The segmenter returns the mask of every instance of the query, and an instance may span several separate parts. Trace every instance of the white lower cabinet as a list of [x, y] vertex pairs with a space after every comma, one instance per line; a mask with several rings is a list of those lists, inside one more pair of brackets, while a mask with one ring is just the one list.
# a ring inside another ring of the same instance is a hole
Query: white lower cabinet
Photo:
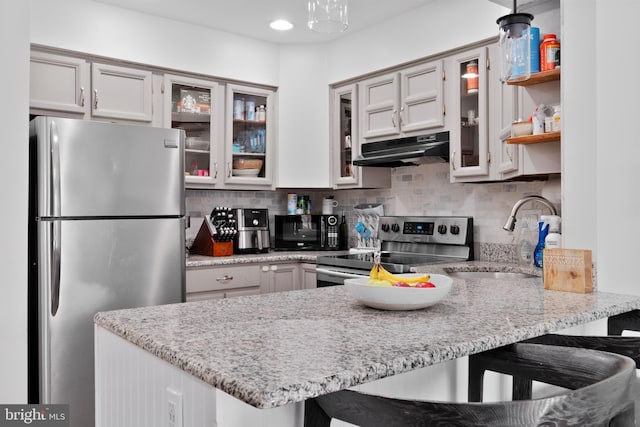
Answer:
[[280, 292], [301, 289], [300, 282], [300, 271], [298, 263], [290, 263], [286, 264], [277, 264], [261, 265], [261, 285], [265, 292]]
[[227, 266], [190, 267], [186, 270], [186, 286], [187, 302], [194, 301], [249, 295], [316, 288], [316, 264], [310, 263], [289, 262], [291, 263], [272, 263], [238, 264]]
[[300, 274], [302, 289], [312, 289], [317, 287], [317, 283], [316, 264], [308, 263], [301, 263], [300, 266]]
[[205, 267], [198, 267], [188, 268], [186, 272], [186, 298], [188, 302], [209, 299], [216, 299], [236, 296], [262, 294], [261, 283], [260, 265], [244, 265]]

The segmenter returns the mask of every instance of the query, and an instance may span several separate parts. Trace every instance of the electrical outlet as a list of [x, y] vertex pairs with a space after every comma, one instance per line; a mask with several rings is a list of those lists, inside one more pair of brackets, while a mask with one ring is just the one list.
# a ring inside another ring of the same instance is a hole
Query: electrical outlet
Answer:
[[165, 427], [183, 427], [183, 416], [182, 397], [182, 393], [181, 393], [170, 388], [166, 388], [166, 420]]

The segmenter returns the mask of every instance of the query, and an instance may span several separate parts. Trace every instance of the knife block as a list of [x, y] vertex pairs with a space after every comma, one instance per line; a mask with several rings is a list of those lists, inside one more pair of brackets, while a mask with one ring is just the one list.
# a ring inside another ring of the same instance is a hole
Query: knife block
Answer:
[[233, 241], [221, 242], [215, 241], [213, 233], [213, 227], [208, 218], [205, 218], [189, 251], [190, 253], [211, 256], [228, 256], [233, 255]]
[[543, 253], [544, 285], [544, 289], [555, 290], [579, 293], [589, 293], [593, 292], [592, 261], [592, 250], [566, 249], [555, 249], [545, 249]]

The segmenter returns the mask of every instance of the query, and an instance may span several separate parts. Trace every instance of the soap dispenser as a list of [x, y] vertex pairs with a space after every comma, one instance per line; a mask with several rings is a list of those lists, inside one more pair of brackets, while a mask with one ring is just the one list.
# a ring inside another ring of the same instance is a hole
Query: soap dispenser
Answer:
[[545, 248], [561, 248], [561, 241], [560, 226], [561, 220], [560, 216], [555, 215], [551, 215], [547, 217], [549, 226], [548, 233], [545, 239]]
[[519, 222], [520, 230], [517, 241], [516, 254], [517, 262], [521, 265], [531, 267], [534, 263], [534, 250], [537, 243], [538, 236], [537, 223], [537, 217], [534, 215], [527, 215]]
[[548, 223], [542, 215], [543, 221], [538, 222], [538, 242], [535, 248], [534, 253], [534, 266], [542, 268], [543, 266], [543, 252], [545, 245], [545, 239], [548, 233], [549, 227]]

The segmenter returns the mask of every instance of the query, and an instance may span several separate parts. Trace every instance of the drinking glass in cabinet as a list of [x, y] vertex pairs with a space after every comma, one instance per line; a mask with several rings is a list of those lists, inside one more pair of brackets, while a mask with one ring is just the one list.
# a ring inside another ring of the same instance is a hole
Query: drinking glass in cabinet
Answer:
[[265, 177], [264, 162], [266, 154], [266, 139], [267, 135], [266, 118], [266, 111], [267, 97], [242, 93], [235, 93], [233, 97], [233, 126], [232, 145], [233, 161], [232, 176], [240, 176]]

